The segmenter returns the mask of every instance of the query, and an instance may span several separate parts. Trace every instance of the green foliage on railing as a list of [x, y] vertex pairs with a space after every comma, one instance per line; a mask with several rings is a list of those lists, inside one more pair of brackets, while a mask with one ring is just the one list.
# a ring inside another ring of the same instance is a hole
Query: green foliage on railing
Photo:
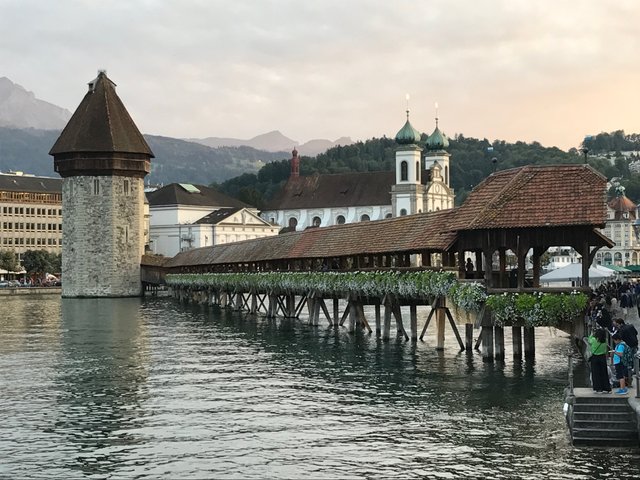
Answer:
[[212, 287], [217, 289], [250, 291], [248, 290], [283, 292], [305, 294], [310, 291], [317, 291], [324, 295], [343, 295], [351, 293], [366, 297], [381, 297], [388, 294], [406, 298], [432, 298], [446, 296], [450, 297], [455, 305], [468, 311], [476, 311], [481, 308], [486, 296], [483, 285], [479, 283], [471, 283], [459, 284], [454, 273], [441, 271], [401, 272], [381, 271], [379, 272], [293, 272], [181, 274], [171, 274], [166, 276], [166, 283], [170, 286]]
[[495, 323], [501, 325], [521, 319], [529, 326], [556, 326], [563, 320], [572, 320], [584, 314], [588, 303], [588, 295], [574, 291], [568, 294], [564, 293], [505, 293], [497, 295], [490, 295], [486, 300], [486, 305], [491, 309]]
[[328, 296], [344, 296], [351, 294], [363, 297], [382, 297], [389, 294], [402, 298], [422, 298], [432, 300], [437, 297], [447, 297], [455, 307], [466, 312], [479, 312], [485, 304], [490, 307], [496, 324], [510, 323], [520, 319], [530, 326], [556, 326], [562, 320], [571, 320], [584, 313], [588, 300], [586, 295], [575, 291], [570, 294], [537, 293], [531, 294], [506, 293], [497, 295], [487, 295], [483, 284], [476, 282], [458, 282], [454, 273], [442, 271], [400, 272], [380, 271], [376, 272], [284, 272], [238, 273], [172, 274], [166, 276], [167, 285], [176, 287], [207, 288], [230, 291], [250, 291], [299, 294], [315, 291]]

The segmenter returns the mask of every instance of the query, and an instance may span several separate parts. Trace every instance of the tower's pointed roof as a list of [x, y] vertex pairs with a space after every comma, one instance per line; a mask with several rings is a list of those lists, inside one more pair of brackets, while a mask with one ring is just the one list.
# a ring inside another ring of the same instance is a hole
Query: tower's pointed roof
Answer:
[[110, 153], [114, 152], [140, 154], [154, 156], [149, 146], [131, 118], [124, 105], [115, 91], [115, 84], [109, 79], [104, 71], [100, 71], [96, 79], [89, 83], [89, 89], [87, 93], [50, 151], [49, 155], [55, 155], [69, 153], [91, 152]]

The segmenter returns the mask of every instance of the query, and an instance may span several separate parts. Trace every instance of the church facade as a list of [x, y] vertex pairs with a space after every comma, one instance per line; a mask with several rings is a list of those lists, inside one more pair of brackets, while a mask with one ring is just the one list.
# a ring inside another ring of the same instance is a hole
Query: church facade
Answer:
[[424, 149], [420, 144], [421, 134], [411, 124], [407, 110], [407, 120], [395, 138], [397, 145], [395, 171], [371, 172], [352, 172], [341, 174], [317, 174], [310, 176], [299, 176], [299, 154], [294, 148], [291, 160], [291, 174], [285, 185], [267, 205], [261, 214], [263, 219], [288, 231], [381, 219], [426, 212], [450, 209], [454, 207], [454, 192], [450, 185], [450, 176], [449, 154], [446, 150], [449, 144], [445, 135], [439, 130], [437, 118], [435, 131], [427, 138]]

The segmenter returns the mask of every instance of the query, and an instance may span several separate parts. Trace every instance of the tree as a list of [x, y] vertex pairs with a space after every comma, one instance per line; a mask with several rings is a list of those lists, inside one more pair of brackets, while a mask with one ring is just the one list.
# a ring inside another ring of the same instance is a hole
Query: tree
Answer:
[[0, 250], [0, 269], [2, 269], [13, 272], [17, 271], [19, 268], [17, 257], [13, 250]]
[[23, 266], [29, 275], [30, 274], [43, 275], [48, 272], [60, 272], [60, 254], [51, 253], [45, 250], [28, 250], [23, 254], [22, 259]]

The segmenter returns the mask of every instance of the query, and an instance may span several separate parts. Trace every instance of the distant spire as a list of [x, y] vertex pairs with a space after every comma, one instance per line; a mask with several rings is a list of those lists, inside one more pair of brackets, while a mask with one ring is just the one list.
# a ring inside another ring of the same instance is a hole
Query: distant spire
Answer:
[[436, 100], [435, 105], [435, 116], [436, 128], [438, 128], [438, 103]]

